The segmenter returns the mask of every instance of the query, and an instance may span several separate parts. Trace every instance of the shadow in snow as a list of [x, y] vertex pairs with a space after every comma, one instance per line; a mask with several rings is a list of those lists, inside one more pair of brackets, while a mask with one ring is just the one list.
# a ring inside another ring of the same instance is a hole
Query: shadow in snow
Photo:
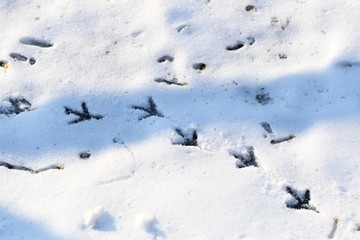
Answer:
[[42, 240], [47, 240], [49, 239], [54, 240], [69, 239], [69, 237], [60, 237], [55, 234], [50, 232], [42, 227], [41, 228], [41, 224], [36, 223], [32, 220], [19, 216], [14, 215], [8, 211], [0, 207], [0, 239], [4, 239], [9, 240], [13, 239]]
[[157, 239], [159, 237], [165, 238], [167, 237], [166, 233], [159, 229], [158, 225], [159, 223], [157, 219], [155, 218], [152, 219], [148, 221], [144, 224], [145, 231], [150, 234], [153, 235], [154, 239]]
[[[119, 137], [127, 144], [140, 142], [163, 131], [186, 126], [195, 123], [202, 129], [215, 124], [228, 124], [252, 121], [257, 123], [265, 121], [270, 122], [273, 130], [285, 127], [296, 135], [300, 132], [305, 130], [318, 122], [335, 120], [358, 116], [360, 112], [358, 107], [360, 88], [357, 79], [360, 69], [356, 68], [342, 68], [335, 65], [326, 71], [285, 76], [271, 81], [265, 84], [259, 84], [242, 79], [228, 79], [222, 84], [216, 84], [217, 79], [206, 78], [206, 85], [201, 80], [197, 83], [184, 87], [153, 84], [148, 88], [115, 94], [95, 94], [79, 96], [64, 96], [40, 106], [32, 106], [34, 111], [24, 112], [10, 117], [0, 116], [0, 154], [1, 160], [15, 164], [28, 162], [50, 152], [54, 154], [72, 151], [76, 154], [84, 149], [94, 152], [105, 149], [113, 144], [112, 139]], [[91, 111], [103, 115], [102, 121], [85, 121], [69, 125], [68, 121], [74, 120], [64, 113], [64, 106], [78, 106], [85, 101]], [[147, 110], [144, 102], [146, 98], [151, 99], [148, 112], [151, 112], [152, 102], [156, 102], [156, 108], [161, 110], [161, 118], [150, 115], [138, 122], [140, 110]], [[257, 96], [259, 92], [267, 92], [272, 101], [265, 105], [258, 102]], [[21, 93], [26, 98], [26, 93]]]

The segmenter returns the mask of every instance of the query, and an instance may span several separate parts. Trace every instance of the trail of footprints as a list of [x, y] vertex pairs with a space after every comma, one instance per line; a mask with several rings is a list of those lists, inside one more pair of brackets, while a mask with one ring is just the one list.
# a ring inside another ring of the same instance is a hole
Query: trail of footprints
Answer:
[[[185, 82], [179, 82], [177, 77], [171, 75], [173, 74], [169, 73], [169, 76], [155, 78], [154, 81], [158, 83], [164, 83], [168, 85], [172, 85], [183, 86], [189, 85]], [[228, 45], [224, 48], [228, 51], [236, 51], [244, 47], [246, 43], [250, 46], [252, 46], [255, 42], [255, 38], [250, 36], [251, 37], [246, 38], [246, 41], [240, 41], [240, 40], [233, 44]], [[175, 57], [170, 55], [171, 54], [165, 54], [157, 59], [157, 62], [161, 64], [171, 64], [175, 59]], [[201, 62], [197, 62], [192, 64], [192, 68], [197, 71], [200, 72], [204, 71], [207, 67], [206, 63]], [[176, 29], [178, 33], [181, 33], [189, 29], [192, 26], [185, 24], [181, 24], [183, 25], [179, 25]], [[251, 5], [247, 5], [246, 7], [246, 11], [256, 11], [256, 10], [255, 6]]]
[[[170, 73], [168, 73], [168, 76], [160, 77], [155, 78], [154, 81], [158, 83], [164, 83], [168, 85], [186, 86], [189, 83], [185, 82], [179, 82], [178, 78], [174, 75]], [[173, 56], [169, 55], [163, 55], [157, 59], [157, 62], [161, 64], [171, 64], [175, 59]], [[206, 69], [206, 64], [204, 63], [198, 62], [200, 63], [194, 63], [192, 66], [193, 69], [198, 71], [200, 72]]]
[[[286, 186], [284, 191], [292, 197], [285, 204], [287, 208], [299, 210], [304, 209], [319, 212], [314, 206], [310, 204], [311, 196], [310, 190], [301, 191], [291, 186]], [[32, 110], [32, 106], [30, 102], [22, 96], [13, 96], [3, 100], [0, 110], [0, 114], [8, 116], [8, 117]], [[240, 169], [251, 167], [260, 167], [261, 165], [255, 154], [255, 150], [253, 146], [247, 146], [240, 150], [233, 150], [229, 153], [235, 159], [235, 166]], [[193, 128], [187, 129], [175, 128], [174, 131], [178, 139], [173, 140], [171, 144], [187, 147], [198, 147], [198, 130]], [[104, 117], [103, 115], [90, 113], [86, 102], [81, 102], [81, 111], [65, 106], [64, 111], [66, 115], [73, 115], [77, 118], [67, 123], [69, 124], [77, 124], [84, 121], [96, 120], [100, 120]], [[150, 117], [158, 117], [163, 118], [164, 114], [159, 110], [152, 97], [148, 96], [146, 105], [132, 105], [131, 108], [143, 113], [138, 119], [140, 121]], [[64, 167], [60, 165], [52, 165], [38, 169], [34, 169], [23, 166], [0, 161], [0, 166], [5, 167], [9, 169], [25, 171], [32, 173], [38, 173], [53, 169], [62, 170]], [[287, 141], [291, 141], [295, 136], [291, 134], [288, 136], [274, 138], [274, 133], [269, 123], [261, 121], [260, 125], [266, 132], [263, 137], [272, 137], [270, 144], [278, 144]], [[24, 37], [18, 40], [22, 44], [35, 47], [44, 48], [52, 48], [54, 44], [46, 40], [30, 37]], [[234, 43], [225, 46], [225, 50], [231, 52], [235, 52], [241, 49], [246, 45], [251, 46], [256, 42], [255, 38], [250, 36], [243, 40], [239, 40]], [[158, 77], [153, 80], [158, 83], [162, 83], [167, 85], [186, 86], [187, 82], [179, 82], [176, 76], [167, 75], [169, 76]], [[255, 99], [259, 104], [264, 105], [271, 103], [273, 100], [265, 88], [259, 88], [256, 94]], [[36, 62], [36, 58], [17, 52], [11, 52], [8, 56], [15, 61], [24, 62], [28, 61], [33, 66]], [[156, 59], [157, 63], [166, 65], [171, 64], [176, 61], [175, 57], [168, 54], [166, 54]], [[208, 68], [207, 64], [200, 62], [192, 63], [192, 68], [198, 72], [202, 72]], [[289, 24], [288, 20], [284, 23], [280, 23], [279, 19], [275, 17], [271, 21], [271, 25], [275, 26], [280, 24], [281, 30], [285, 30]], [[184, 24], [177, 27], [176, 32], [181, 33], [188, 31], [191, 26]], [[90, 152], [85, 151], [78, 154], [79, 159], [89, 159], [91, 156]], [[257, 8], [253, 5], [248, 5], [244, 8], [246, 12], [256, 12]], [[8, 62], [5, 60], [0, 60], [0, 67], [8, 69]], [[334, 221], [334, 227], [328, 238], [332, 238], [336, 230], [338, 220]], [[285, 60], [287, 57], [286, 53], [279, 53], [278, 57]], [[360, 224], [357, 230], [360, 231]]]
[[[0, 113], [9, 116], [16, 115], [31, 110], [31, 103], [22, 96], [10, 97], [3, 101], [3, 106], [0, 106]], [[248, 146], [241, 151], [234, 151], [230, 154], [236, 159], [235, 164], [237, 168], [254, 167], [259, 167], [260, 163], [256, 157], [254, 147]], [[73, 115], [78, 118], [72, 120], [67, 124], [77, 124], [84, 121], [89, 121], [93, 119], [98, 120], [102, 119], [104, 115], [90, 113], [86, 102], [82, 102], [80, 111], [64, 105], [64, 111], [66, 115]], [[171, 143], [174, 145], [179, 145], [189, 147], [198, 147], [198, 131], [192, 128], [185, 130], [176, 127], [174, 130], [178, 138]], [[158, 117], [163, 118], [164, 114], [160, 112], [152, 97], [150, 95], [147, 100], [147, 104], [141, 105], [132, 105], [131, 108], [143, 113], [138, 119], [139, 121], [151, 117]], [[289, 187], [285, 190], [292, 195], [296, 202], [293, 206], [288, 202], [287, 207], [298, 209], [309, 209], [310, 191], [306, 191], [304, 196], [300, 197], [297, 191]], [[35, 170], [27, 167], [14, 165], [4, 162], [0, 162], [0, 165], [9, 169], [28, 171], [32, 173], [37, 173], [52, 169], [63, 169], [63, 167], [58, 165], [53, 165], [40, 169]], [[23, 44], [43, 48], [51, 48], [54, 44], [44, 40], [31, 37], [24, 37], [18, 41]], [[246, 43], [251, 47], [255, 42], [255, 38], [249, 37], [244, 41], [239, 41], [224, 48], [228, 51], [236, 51], [244, 47]], [[155, 82], [170, 85], [184, 86], [188, 83], [179, 82], [176, 77], [160, 77], [154, 79]], [[265, 88], [261, 88], [257, 94], [256, 99], [260, 104], [264, 105], [268, 104], [272, 100]], [[28, 62], [32, 65], [36, 63], [35, 58], [29, 58], [21, 53], [13, 52], [8, 55], [16, 61]], [[170, 64], [176, 59], [168, 53], [158, 58], [157, 61], [160, 64]], [[192, 65], [193, 69], [200, 72], [205, 70], [207, 67], [206, 63], [198, 62]], [[261, 125], [268, 133], [273, 134], [271, 127], [268, 123], [263, 122]], [[78, 156], [82, 159], [88, 159], [92, 155], [88, 152], [80, 152]], [[177, 28], [177, 32], [180, 33], [188, 29], [190, 25], [182, 25]], [[256, 7], [252, 5], [246, 5], [246, 11], [256, 11]], [[6, 67], [7, 61], [3, 60], [0, 63], [2, 67]], [[285, 138], [280, 141], [276, 139], [276, 143], [291, 140]]]
[[[9, 117], [31, 110], [31, 103], [22, 96], [11, 97], [5, 100], [7, 102], [7, 106], [0, 106], [0, 114], [3, 114]], [[255, 155], [255, 151], [252, 146], [248, 146], [242, 151], [233, 151], [231, 154], [236, 160], [235, 164], [237, 168], [243, 168], [252, 166], [259, 168], [260, 164]], [[171, 142], [174, 145], [179, 145], [189, 147], [198, 147], [198, 133], [197, 129], [192, 128], [185, 130], [178, 128], [173, 129], [179, 138]], [[69, 124], [77, 124], [85, 121], [89, 121], [93, 119], [98, 120], [102, 119], [104, 115], [90, 113], [86, 102], [82, 102], [81, 105], [82, 110], [81, 111], [65, 106], [64, 111], [66, 115], [75, 115], [77, 118], [67, 123]], [[132, 105], [131, 108], [142, 112], [144, 113], [138, 118], [139, 121], [151, 117], [158, 117], [163, 118], [164, 114], [159, 111], [155, 102], [150, 95], [147, 100], [147, 104], [141, 105]], [[56, 165], [47, 167], [47, 168], [35, 170], [22, 166], [17, 166], [4, 162], [0, 162], [0, 165], [10, 169], [21, 170], [37, 173], [47, 170], [54, 169], [62, 169], [62, 167]], [[269, 123], [265, 122], [261, 122], [260, 124], [268, 134], [274, 135]], [[83, 152], [79, 153], [79, 158], [86, 159], [90, 158], [91, 154], [87, 152]], [[299, 209], [297, 206], [301, 206], [302, 209], [310, 198], [306, 197], [299, 205], [295, 205], [291, 208]], [[291, 140], [293, 138], [285, 138], [280, 141], [275, 139], [277, 144], [278, 143]], [[293, 195], [294, 191], [286, 190]], [[270, 142], [274, 144], [274, 139]], [[297, 200], [300, 198], [294, 196]]]
[[[25, 112], [32, 110], [32, 105], [27, 99], [22, 96], [11, 96], [2, 101], [2, 105], [0, 107], [0, 115], [5, 115], [9, 117]], [[9, 169], [29, 172], [35, 174], [54, 169], [61, 170], [64, 168], [62, 165], [52, 165], [46, 166], [42, 168], [37, 169], [33, 169], [25, 166], [12, 164], [0, 160], [0, 167], [4, 167]], [[48, 48], [53, 46], [53, 44], [44, 40], [31, 37], [24, 37], [18, 40], [21, 44], [43, 48]], [[23, 54], [16, 52], [9, 53], [9, 57], [15, 61], [24, 62], [29, 61], [30, 66], [36, 64], [36, 59], [33, 57], [28, 57]], [[0, 67], [2, 67], [6, 70], [9, 66], [8, 61], [4, 60], [0, 60]]]

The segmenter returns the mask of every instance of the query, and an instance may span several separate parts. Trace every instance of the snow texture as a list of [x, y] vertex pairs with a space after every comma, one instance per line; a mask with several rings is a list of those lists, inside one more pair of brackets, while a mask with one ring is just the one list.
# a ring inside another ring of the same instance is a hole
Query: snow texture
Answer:
[[97, 239], [169, 239], [173, 240], [194, 239], [360, 239], [360, 169], [359, 165], [360, 107], [360, 29], [357, 21], [360, 15], [360, 1], [314, 0], [254, 0], [120, 0], [33, 1], [1, 0], [0, 5], [0, 178], [1, 182], [0, 207], [0, 239]]
[[99, 230], [97, 231], [113, 230], [113, 219], [111, 215], [101, 206], [98, 206], [90, 212], [86, 214], [85, 218], [83, 222], [82, 228], [86, 229]]

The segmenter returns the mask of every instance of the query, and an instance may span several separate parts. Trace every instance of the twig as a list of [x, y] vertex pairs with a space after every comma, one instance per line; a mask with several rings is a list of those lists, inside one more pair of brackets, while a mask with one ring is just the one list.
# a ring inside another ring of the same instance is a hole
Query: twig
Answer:
[[273, 144], [277, 144], [283, 142], [288, 141], [296, 137], [295, 135], [291, 134], [288, 136], [276, 139], [271, 140], [270, 143]]
[[16, 165], [11, 164], [6, 162], [0, 161], [0, 166], [7, 167], [5, 168], [16, 170], [27, 171], [34, 174], [46, 171], [52, 169], [56, 169], [60, 170], [64, 169], [64, 167], [59, 165], [50, 165], [39, 169], [35, 169], [35, 170], [24, 166]]
[[185, 83], [179, 83], [177, 78], [174, 78], [170, 80], [168, 80], [164, 78], [157, 78], [153, 81], [160, 83], [165, 83], [169, 85], [174, 85], [183, 86], [187, 85], [186, 81]]

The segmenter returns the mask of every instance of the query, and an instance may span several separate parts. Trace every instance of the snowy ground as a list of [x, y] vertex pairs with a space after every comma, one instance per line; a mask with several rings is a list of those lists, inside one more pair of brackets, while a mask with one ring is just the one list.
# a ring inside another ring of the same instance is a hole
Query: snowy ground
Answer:
[[[253, 0], [165, 0], [49, 1], [1, 0], [0, 5], [0, 114], [0, 213], [0, 239], [278, 239], [360, 239], [360, 171], [359, 166], [360, 104], [360, 31], [357, 20], [360, 15], [360, 4], [356, 1], [321, 0], [317, 1]], [[269, 141], [295, 134], [292, 140], [276, 144]]]

